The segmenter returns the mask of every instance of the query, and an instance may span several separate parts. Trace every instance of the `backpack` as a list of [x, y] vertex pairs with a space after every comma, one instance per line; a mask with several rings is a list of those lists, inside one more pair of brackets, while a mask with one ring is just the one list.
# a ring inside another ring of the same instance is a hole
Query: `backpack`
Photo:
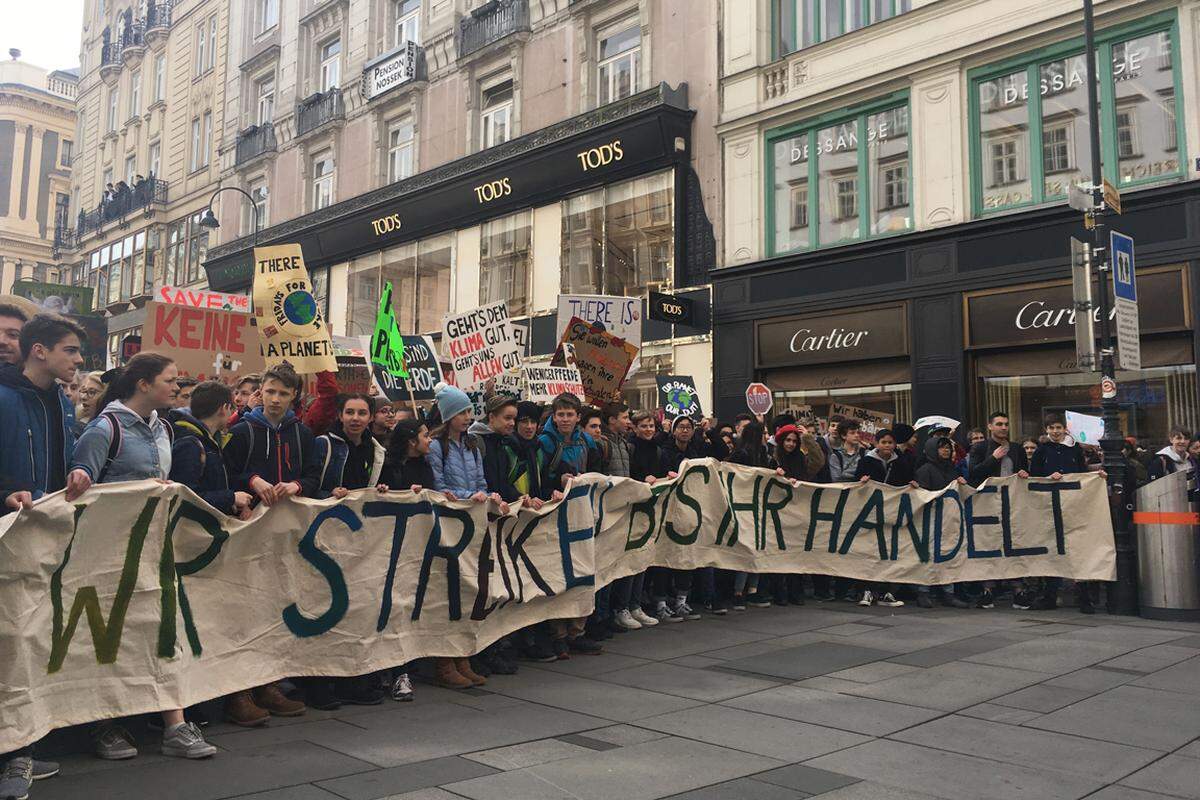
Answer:
[[[106, 411], [98, 415], [109, 422], [111, 434], [105, 461], [94, 483], [103, 483], [110, 467], [119, 455], [123, 437], [122, 429], [117, 415], [113, 412]], [[174, 430], [172, 425], [166, 423], [160, 418], [155, 421], [166, 429], [169, 442], [173, 447], [174, 439]], [[202, 445], [202, 466], [205, 456]]]

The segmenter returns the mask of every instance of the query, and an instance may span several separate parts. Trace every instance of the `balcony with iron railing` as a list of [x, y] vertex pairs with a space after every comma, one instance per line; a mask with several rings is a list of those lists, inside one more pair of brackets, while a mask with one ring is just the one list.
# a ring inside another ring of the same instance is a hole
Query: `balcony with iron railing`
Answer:
[[63, 250], [72, 250], [77, 247], [76, 234], [74, 229], [61, 225], [55, 228], [51, 253], [53, 258], [58, 258]]
[[317, 93], [299, 102], [296, 107], [296, 136], [302, 136], [336, 120], [344, 120], [344, 104], [341, 90], [337, 88], [331, 88], [323, 92]]
[[146, 46], [143, 23], [139, 21], [130, 24], [123, 31], [120, 38], [122, 57], [126, 65], [132, 65], [141, 59], [145, 52]]
[[239, 132], [236, 143], [235, 166], [240, 166], [255, 159], [268, 152], [275, 152], [277, 148], [277, 142], [273, 122], [264, 122]]
[[107, 85], [113, 85], [123, 66], [120, 42], [106, 42], [102, 45], [99, 70], [101, 78]]
[[458, 57], [462, 58], [479, 50], [514, 33], [530, 31], [530, 17], [528, 0], [491, 0], [473, 11], [461, 20], [456, 35]]
[[124, 193], [103, 201], [96, 209], [86, 212], [81, 210], [76, 219], [75, 237], [77, 242], [82, 241], [85, 237], [102, 229], [105, 224], [112, 222], [123, 223], [129, 215], [142, 211], [148, 216], [153, 212], [153, 207], [166, 205], [169, 185], [167, 181], [155, 178], [149, 178], [129, 189]]
[[148, 4], [145, 22], [145, 36], [147, 43], [154, 48], [160, 42], [165, 42], [172, 23], [173, 2], [159, 2]]

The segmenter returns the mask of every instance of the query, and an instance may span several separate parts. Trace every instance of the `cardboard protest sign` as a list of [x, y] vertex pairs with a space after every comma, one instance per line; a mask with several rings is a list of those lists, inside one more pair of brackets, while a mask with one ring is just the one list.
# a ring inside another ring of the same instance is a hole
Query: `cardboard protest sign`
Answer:
[[894, 418], [889, 413], [870, 410], [840, 403], [830, 403], [829, 416], [840, 415], [848, 419], [857, 420], [861, 426], [860, 431], [864, 440], [872, 443], [878, 431], [892, 428]]
[[573, 318], [564, 331], [555, 365], [567, 346], [572, 347], [587, 402], [598, 405], [619, 400], [619, 391], [637, 354], [637, 348], [600, 327], [592, 325], [578, 318]]
[[487, 384], [493, 393], [507, 396], [519, 401], [523, 398], [523, 387], [522, 372], [514, 370], [502, 373]]
[[393, 376], [404, 378], [408, 375], [405, 365], [403, 340], [398, 328], [392, 304], [392, 285], [389, 280], [384, 286], [377, 311], [375, 329], [371, 338], [370, 359], [372, 364], [383, 367]]
[[241, 374], [264, 371], [265, 367], [257, 338], [252, 329], [250, 315], [240, 313], [170, 304], [151, 301], [145, 305], [146, 314], [142, 335], [141, 350], [169, 355], [174, 359], [180, 375], [194, 378], [199, 381], [213, 379], [232, 384]]
[[579, 370], [576, 366], [545, 366], [527, 365], [522, 368], [522, 375], [525, 387], [525, 399], [538, 403], [549, 403], [561, 393], [572, 393], [582, 401], [586, 397]]
[[254, 316], [260, 340], [263, 359], [268, 366], [277, 366], [287, 361], [300, 375], [326, 371], [336, 371], [336, 364], [329, 332], [312, 291], [300, 244], [285, 244], [275, 246], [254, 248]]
[[335, 359], [337, 364], [337, 381], [340, 392], [348, 393], [370, 394], [372, 388], [375, 384], [371, 370], [367, 362], [367, 350], [363, 347], [360, 337], [332, 336], [332, 341]]
[[170, 286], [160, 286], [156, 293], [156, 298], [159, 302], [208, 309], [230, 311], [249, 314], [251, 310], [250, 297], [247, 295], [213, 291], [204, 289], [181, 288]]
[[590, 474], [569, 482], [563, 498], [536, 511], [513, 504], [507, 515], [491, 504], [447, 500], [438, 493], [355, 491], [342, 500], [285, 499], [242, 520], [221, 515], [180, 484], [149, 481], [98, 485], [70, 504], [60, 491], [0, 520], [0, 604], [6, 622], [0, 629], [0, 686], [21, 688], [0, 693], [0, 752], [13, 752], [55, 728], [188, 706], [292, 675], [362, 675], [427, 656], [468, 656], [513, 631], [547, 620], [588, 616], [598, 587], [653, 566], [684, 570], [708, 567], [758, 573], [809, 573], [864, 580], [924, 585], [1045, 576], [1107, 581], [1115, 579], [1115, 551], [1104, 478], [1094, 472], [1049, 479], [991, 478], [980, 489], [952, 484], [938, 492], [865, 483], [796, 485], [770, 471], [699, 459], [683, 461], [677, 478], [650, 486], [635, 480]]
[[492, 304], [461, 313], [448, 314], [444, 319], [443, 326], [442, 353], [449, 357], [457, 386], [465, 390], [477, 387], [507, 370], [519, 368], [522, 358], [505, 301]]
[[[403, 335], [404, 354], [408, 377], [404, 378], [395, 377], [381, 367], [373, 367], [373, 373], [377, 383], [389, 400], [410, 400], [425, 401], [434, 399], [434, 387], [444, 379], [433, 341], [428, 336], [414, 335]], [[409, 391], [410, 387], [412, 393], [410, 398]]]
[[[640, 350], [642, 339], [642, 298], [604, 295], [560, 295], [556, 321], [558, 334], [561, 339], [572, 319], [576, 318], [600, 326], [614, 336], [623, 340]], [[640, 359], [636, 357], [626, 375], [632, 375], [640, 366]]]
[[694, 380], [691, 376], [664, 376], [660, 375], [656, 377], [659, 404], [667, 418], [674, 418], [682, 416], [698, 419], [702, 416], [702, 411]]
[[1064, 415], [1068, 432], [1077, 443], [1082, 444], [1099, 446], [1105, 430], [1103, 418], [1098, 416], [1088, 415], [1067, 410]]

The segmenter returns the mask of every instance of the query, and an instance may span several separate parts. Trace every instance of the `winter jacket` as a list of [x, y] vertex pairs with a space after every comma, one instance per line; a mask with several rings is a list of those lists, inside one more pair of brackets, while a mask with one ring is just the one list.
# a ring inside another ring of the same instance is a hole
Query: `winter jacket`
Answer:
[[503, 442], [506, 464], [506, 479], [520, 496], [536, 497], [548, 501], [553, 493], [555, 486], [545, 486], [542, 481], [545, 462], [545, 457], [536, 438], [530, 439], [523, 439], [516, 435], [509, 435]]
[[728, 463], [761, 468], [767, 468], [771, 462], [766, 448], [761, 446], [756, 450], [752, 450], [739, 446], [732, 451], [726, 460]]
[[420, 486], [424, 489], [434, 489], [435, 477], [427, 460], [423, 457], [403, 458], [398, 464], [390, 461], [385, 463], [379, 482], [394, 490], [408, 490], [414, 485]]
[[453, 492], [458, 498], [466, 498], [478, 492], [489, 492], [483, 464], [483, 446], [472, 434], [465, 432], [460, 440], [436, 438], [432, 440], [427, 459], [433, 471], [435, 490]]
[[234, 492], [230, 487], [221, 446], [216, 438], [203, 423], [188, 414], [175, 414], [171, 464], [169, 479], [192, 489], [200, 498], [219, 511], [228, 515], [235, 514]]
[[564, 440], [554, 423], [553, 415], [546, 422], [537, 441], [544, 457], [543, 484], [561, 488], [563, 475], [579, 475], [587, 472], [588, 451], [595, 446], [591, 437], [577, 426], [571, 433], [569, 440]]
[[[62, 391], [57, 385], [47, 390], [40, 389], [28, 380], [17, 366], [5, 365], [0, 371], [0, 407], [3, 411], [3, 422], [0, 426], [0, 500], [17, 491], [30, 491], [34, 500], [65, 487], [67, 468], [71, 462], [76, 440], [74, 429], [74, 412]], [[50, 453], [51, 442], [61, 437], [62, 453]], [[51, 436], [48, 429], [52, 420], [61, 432], [60, 436]]]
[[670, 471], [678, 472], [680, 464], [686, 459], [704, 458], [710, 453], [707, 443], [694, 435], [684, 450], [680, 450], [677, 443], [673, 437], [669, 438], [661, 447], [658, 471], [654, 474], [660, 478], [665, 478]]
[[368, 443], [374, 452], [366, 486], [348, 485], [344, 474], [350, 452], [350, 444], [339, 420], [329, 432], [314, 438], [315, 459], [320, 469], [320, 476], [317, 489], [312, 496], [316, 498], [329, 498], [334, 488], [357, 489], [379, 485], [387, 450], [366, 430], [362, 435], [364, 443]]
[[866, 477], [878, 482], [897, 487], [906, 486], [914, 479], [910, 461], [897, 452], [893, 452], [887, 460], [876, 449], [872, 449], [863, 455], [859, 460], [855, 475], [856, 480]]
[[948, 459], [941, 459], [938, 455], [938, 448], [944, 442], [950, 442], [952, 454], [954, 451], [953, 442], [947, 438], [927, 439], [924, 448], [922, 463], [916, 470], [915, 479], [921, 488], [936, 491], [955, 483], [960, 475], [959, 470], [952, 457]]
[[646, 440], [639, 437], [632, 440], [631, 448], [630, 469], [630, 477], [640, 481], [644, 481], [651, 476], [657, 477], [661, 460], [661, 450], [654, 440]]
[[[119, 401], [112, 401], [88, 424], [76, 445], [70, 470], [83, 469], [95, 483], [110, 483], [151, 479], [167, 479], [171, 473], [172, 455], [172, 433], [167, 430], [167, 423], [153, 410], [148, 421]], [[113, 437], [113, 430], [110, 415], [115, 416], [120, 426], [120, 445], [111, 463], [106, 464]]]
[[302, 421], [315, 436], [319, 436], [330, 430], [337, 419], [337, 399], [339, 392], [339, 388], [336, 378], [336, 373], [330, 372], [320, 372], [316, 374], [315, 399], [302, 414]]
[[859, 464], [866, 450], [862, 445], [853, 453], [847, 453], [843, 448], [838, 448], [831, 451], [828, 463], [830, 468], [830, 482], [847, 482], [855, 480]]
[[1028, 470], [1031, 475], [1037, 477], [1047, 477], [1056, 472], [1065, 474], [1087, 472], [1088, 470], [1085, 455], [1081, 446], [1077, 444], [1056, 443], [1052, 441], [1048, 441], [1039, 445], [1034, 453]]
[[516, 501], [521, 495], [508, 479], [508, 461], [504, 448], [504, 441], [506, 437], [495, 431], [488, 424], [476, 420], [468, 430], [468, 434], [476, 437], [476, 442], [482, 445], [482, 456], [485, 479], [489, 492], [496, 492], [507, 502]]
[[610, 475], [611, 449], [610, 441], [602, 435], [600, 438], [593, 437], [593, 447], [589, 449], [586, 472]]
[[317, 461], [315, 441], [311, 432], [289, 408], [278, 426], [273, 425], [259, 406], [244, 415], [243, 419], [230, 430], [230, 437], [223, 450], [224, 457], [232, 489], [253, 493], [250, 483], [254, 477], [260, 477], [271, 485], [295, 481], [300, 487], [302, 496], [312, 497], [319, 487], [321, 478], [321, 463]]
[[[1002, 445], [990, 438], [986, 438], [971, 448], [968, 458], [968, 470], [967, 479], [973, 486], [977, 486], [990, 477], [999, 477], [1001, 473], [1002, 462], [993, 457], [993, 451]], [[1022, 470], [1028, 471], [1028, 461], [1024, 450], [1019, 443], [1008, 442], [1008, 457], [1012, 462], [1012, 473], [1015, 474]]]
[[797, 450], [790, 454], [782, 453], [777, 446], [768, 466], [773, 469], [782, 468], [786, 476], [793, 480], [813, 482], [823, 482], [818, 479], [827, 466], [823, 449], [819, 444], [819, 439], [810, 435], [804, 435]]
[[1178, 454], [1170, 444], [1155, 453], [1150, 462], [1148, 470], [1150, 480], [1155, 480], [1180, 470], [1192, 470], [1193, 466], [1187, 456]]
[[624, 437], [605, 431], [604, 437], [608, 444], [608, 474], [617, 477], [630, 477], [632, 448], [628, 440]]

